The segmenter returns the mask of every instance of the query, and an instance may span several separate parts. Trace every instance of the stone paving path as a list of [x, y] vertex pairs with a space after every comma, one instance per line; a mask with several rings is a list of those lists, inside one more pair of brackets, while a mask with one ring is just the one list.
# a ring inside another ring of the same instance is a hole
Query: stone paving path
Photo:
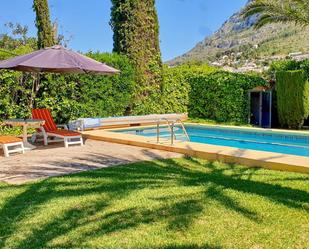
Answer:
[[108, 167], [133, 162], [158, 159], [182, 157], [182, 155], [175, 153], [124, 145], [103, 142], [99, 141], [87, 140], [84, 147], [78, 146], [65, 149], [62, 144], [49, 145], [48, 147], [39, 146], [36, 150], [26, 152], [24, 155], [20, 154], [13, 155], [8, 158], [4, 158], [1, 149], [0, 152], [0, 182], [2, 181], [13, 184], [21, 184], [26, 182], [49, 177], [67, 174], [71, 173]]

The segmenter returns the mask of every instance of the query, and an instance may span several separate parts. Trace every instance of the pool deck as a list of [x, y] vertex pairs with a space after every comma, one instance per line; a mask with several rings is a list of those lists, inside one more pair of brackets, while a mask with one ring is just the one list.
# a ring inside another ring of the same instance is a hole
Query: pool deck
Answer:
[[85, 171], [117, 166], [124, 164], [141, 161], [146, 161], [159, 159], [176, 158], [182, 157], [184, 155], [166, 151], [155, 150], [111, 143], [104, 142], [100, 141], [86, 140], [84, 146], [71, 146], [65, 149], [63, 143], [56, 143], [46, 146], [39, 144], [36, 150], [28, 151], [24, 154], [16, 154], [12, 155], [8, 158], [3, 157], [3, 153], [0, 149], [0, 182], [4, 182], [12, 184], [21, 184], [54, 176], [58, 176]]
[[189, 156], [202, 158], [211, 161], [219, 161], [227, 163], [235, 163], [245, 165], [251, 167], [261, 167], [269, 169], [305, 173], [309, 173], [309, 157], [305, 157], [269, 152], [244, 149], [240, 149], [232, 147], [220, 146], [198, 143], [190, 142], [176, 141], [172, 146], [168, 140], [161, 139], [160, 143], [156, 143], [156, 138], [139, 136], [130, 134], [118, 133], [106, 130], [94, 130], [92, 131], [87, 131], [83, 132], [83, 136], [90, 139], [114, 143], [130, 145], [147, 148], [167, 151], [179, 153]]

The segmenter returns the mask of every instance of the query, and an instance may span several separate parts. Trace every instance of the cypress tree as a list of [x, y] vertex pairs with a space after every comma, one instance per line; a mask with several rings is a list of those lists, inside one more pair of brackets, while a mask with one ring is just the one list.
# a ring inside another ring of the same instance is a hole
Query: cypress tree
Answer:
[[153, 112], [156, 108], [152, 107], [152, 110], [149, 105], [155, 106], [151, 102], [157, 102], [156, 97], [154, 96], [159, 96], [160, 88], [162, 80], [162, 63], [159, 42], [159, 29], [158, 18], [155, 6], [155, 0], [112, 0], [111, 17], [111, 21], [110, 23], [114, 33], [113, 39], [114, 41], [114, 52], [126, 55], [130, 60], [136, 72], [136, 79], [137, 87], [134, 102], [135, 113], [140, 113]]
[[306, 73], [302, 70], [297, 70], [293, 71], [282, 71], [276, 73], [276, 81], [277, 101], [279, 122], [282, 127], [287, 127], [293, 129], [299, 129], [303, 127], [304, 121], [308, 118], [309, 114], [309, 84], [308, 79]]
[[33, 0], [33, 10], [35, 11], [36, 15], [36, 25], [38, 32], [37, 31], [38, 40], [37, 44], [39, 49], [52, 46], [55, 45], [54, 33], [50, 19], [50, 15], [49, 11], [48, 2], [47, 0]]

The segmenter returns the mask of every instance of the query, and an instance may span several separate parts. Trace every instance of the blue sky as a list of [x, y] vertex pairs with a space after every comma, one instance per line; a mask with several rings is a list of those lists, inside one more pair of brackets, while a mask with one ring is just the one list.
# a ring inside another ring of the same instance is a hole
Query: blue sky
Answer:
[[[247, 0], [157, 0], [157, 7], [160, 24], [160, 37], [162, 54], [164, 60], [171, 59], [182, 54], [190, 49], [198, 42], [202, 40], [208, 35], [217, 30], [227, 18], [244, 6]], [[49, 2], [52, 20], [57, 20], [59, 24], [59, 32], [64, 34], [67, 38], [71, 37], [69, 47], [75, 50], [86, 52], [90, 50], [94, 51], [111, 52], [113, 47], [112, 34], [109, 24], [111, 4], [109, 0], [49, 0]], [[1, 0], [0, 25], [0, 33], [8, 31], [3, 25], [8, 22], [18, 22], [29, 27], [30, 35], [36, 35], [36, 30], [34, 24], [34, 14], [32, 10], [32, 0]]]

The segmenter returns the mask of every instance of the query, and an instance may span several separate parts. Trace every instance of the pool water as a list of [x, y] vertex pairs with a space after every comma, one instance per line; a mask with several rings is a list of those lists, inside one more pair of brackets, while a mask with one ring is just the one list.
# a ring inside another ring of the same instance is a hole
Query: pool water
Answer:
[[[228, 127], [189, 125], [185, 125], [188, 134], [191, 142], [224, 146], [234, 147], [242, 149], [247, 149], [265, 151], [287, 154], [303, 156], [309, 157], [309, 134], [275, 131], [252, 129], [247, 129]], [[149, 137], [157, 137], [156, 127], [148, 127], [146, 128], [133, 128], [115, 131], [122, 133], [138, 135]], [[160, 138], [170, 138], [170, 133], [169, 128], [163, 125], [160, 129]], [[175, 128], [176, 140], [187, 140], [183, 133], [182, 129], [177, 126]]]

